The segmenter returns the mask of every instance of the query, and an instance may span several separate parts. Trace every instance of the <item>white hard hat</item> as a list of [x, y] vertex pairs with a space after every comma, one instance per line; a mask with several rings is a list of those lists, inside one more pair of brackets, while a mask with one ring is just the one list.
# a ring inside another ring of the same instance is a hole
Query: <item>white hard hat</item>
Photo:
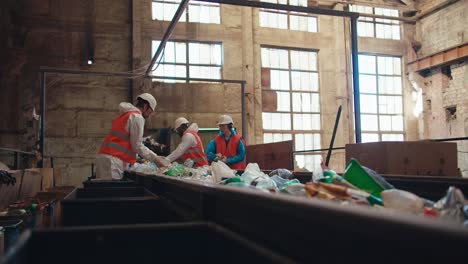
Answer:
[[156, 100], [151, 94], [147, 93], [142, 93], [144, 94], [140, 94], [137, 98], [140, 98], [148, 102], [152, 110], [155, 111], [156, 106], [157, 104]]
[[218, 125], [225, 124], [232, 124], [230, 123], [234, 124], [233, 119], [228, 115], [221, 115], [218, 120]]
[[174, 128], [175, 130], [179, 128], [180, 126], [184, 124], [188, 124], [189, 122], [186, 118], [182, 117], [180, 117], [176, 119], [174, 123]]

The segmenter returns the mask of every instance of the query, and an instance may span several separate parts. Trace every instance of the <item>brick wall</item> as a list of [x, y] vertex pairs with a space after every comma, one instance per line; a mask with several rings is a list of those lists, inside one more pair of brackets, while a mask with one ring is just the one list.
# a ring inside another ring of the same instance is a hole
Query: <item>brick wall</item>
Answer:
[[[443, 138], [464, 137], [467, 135], [468, 119], [468, 92], [468, 62], [462, 62], [440, 68], [440, 67], [432, 69], [429, 75], [421, 79], [420, 86], [423, 87], [424, 104], [424, 114], [422, 115], [424, 126], [424, 134], [426, 138]], [[422, 45], [421, 49], [418, 53], [419, 57], [435, 53], [460, 44], [466, 43], [468, 34], [468, 6], [465, 1], [459, 1], [421, 19], [416, 26], [416, 30]], [[468, 177], [468, 156], [466, 152], [468, 145], [466, 141], [458, 141], [458, 147], [459, 167], [465, 177]], [[444, 1], [424, 1], [419, 6], [424, 12]], [[456, 108], [456, 114], [451, 116], [448, 112], [448, 108]]]
[[[458, 1], [420, 20], [417, 24], [417, 33], [422, 44], [421, 48], [418, 55], [423, 56], [427, 55], [464, 43], [468, 41], [468, 5], [466, 1]], [[437, 1], [428, 1], [432, 3]]]

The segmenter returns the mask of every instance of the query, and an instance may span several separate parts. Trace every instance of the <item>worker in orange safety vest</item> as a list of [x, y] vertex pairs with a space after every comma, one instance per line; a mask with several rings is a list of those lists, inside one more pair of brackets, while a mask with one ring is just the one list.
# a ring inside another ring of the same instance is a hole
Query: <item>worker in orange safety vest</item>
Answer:
[[[209, 164], [206, 156], [202, 142], [198, 134], [198, 125], [195, 123], [190, 124], [190, 123], [185, 117], [180, 117], [175, 120], [174, 125], [174, 129], [176, 133], [180, 136], [182, 141], [178, 146], [171, 154], [166, 157], [169, 162], [172, 162], [180, 158], [187, 165], [195, 167], [201, 167]], [[191, 159], [192, 164], [187, 164]]]
[[150, 161], [154, 161], [160, 166], [168, 165], [168, 162], [163, 157], [159, 156], [143, 145], [143, 136], [145, 120], [153, 113], [156, 107], [157, 103], [154, 97], [148, 93], [143, 93], [137, 97], [136, 105], [126, 102], [119, 103], [119, 115], [113, 119], [111, 129], [101, 145], [96, 158], [96, 178], [121, 179], [123, 176], [123, 171], [130, 165], [136, 162], [136, 154]]
[[207, 147], [207, 151], [206, 152], [209, 162], [218, 161], [218, 160], [222, 161], [228, 165], [231, 169], [240, 170], [245, 169], [246, 165], [246, 157], [245, 142], [241, 135], [237, 134], [233, 127], [234, 123], [232, 118], [228, 115], [221, 115], [218, 120], [219, 132], [215, 139], [211, 140]]

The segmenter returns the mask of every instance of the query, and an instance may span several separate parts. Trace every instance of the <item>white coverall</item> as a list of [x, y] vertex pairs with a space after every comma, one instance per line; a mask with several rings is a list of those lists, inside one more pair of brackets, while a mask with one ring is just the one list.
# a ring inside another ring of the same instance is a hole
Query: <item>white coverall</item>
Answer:
[[[171, 162], [172, 162], [176, 160], [182, 156], [189, 148], [197, 146], [197, 142], [195, 138], [192, 134], [188, 133], [185, 133], [182, 137], [181, 139], [182, 141], [172, 153], [165, 158]], [[186, 131], [192, 131], [196, 133], [198, 133], [199, 128], [197, 124], [196, 123], [192, 123], [187, 129]]]
[[[145, 146], [142, 144], [145, 120], [139, 109], [130, 103], [123, 102], [119, 104], [119, 114], [130, 111], [138, 111], [140, 114], [135, 113], [130, 115], [124, 129], [130, 133], [130, 142], [132, 147], [136, 152], [139, 155], [147, 160], [153, 161], [158, 160], [164, 160]], [[97, 154], [96, 161], [96, 177], [103, 179], [115, 179], [117, 180], [122, 179], [124, 170], [128, 168], [129, 164], [115, 157], [105, 154]]]

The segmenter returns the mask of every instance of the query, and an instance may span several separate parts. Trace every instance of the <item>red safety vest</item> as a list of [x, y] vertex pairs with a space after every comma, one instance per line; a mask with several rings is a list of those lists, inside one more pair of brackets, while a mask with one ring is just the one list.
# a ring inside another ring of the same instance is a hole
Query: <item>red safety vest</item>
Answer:
[[184, 134], [187, 133], [191, 134], [195, 137], [197, 144], [195, 147], [191, 147], [183, 154], [181, 158], [185, 161], [185, 160], [190, 159], [194, 161], [194, 167], [201, 167], [205, 165], [208, 165], [208, 162], [206, 154], [204, 153], [204, 149], [201, 140], [199, 136], [196, 132], [192, 131], [185, 131]]
[[[216, 153], [220, 153], [225, 156], [228, 157], [235, 156], [237, 153], [237, 148], [240, 141], [242, 140], [245, 148], [245, 143], [241, 136], [237, 134], [234, 134], [229, 140], [227, 144], [224, 138], [224, 136], [219, 136], [219, 135], [215, 137]], [[233, 164], [228, 165], [229, 167], [233, 169], [240, 170], [245, 169], [246, 165], [246, 161], [244, 156], [244, 160], [240, 162]]]
[[106, 154], [118, 158], [127, 163], [132, 164], [136, 162], [136, 152], [132, 147], [130, 141], [130, 133], [124, 129], [126, 125], [130, 115], [135, 113], [140, 114], [142, 113], [138, 111], [129, 111], [123, 113], [118, 116], [112, 121], [112, 125], [111, 129], [109, 133], [104, 140], [98, 152], [100, 154]]

